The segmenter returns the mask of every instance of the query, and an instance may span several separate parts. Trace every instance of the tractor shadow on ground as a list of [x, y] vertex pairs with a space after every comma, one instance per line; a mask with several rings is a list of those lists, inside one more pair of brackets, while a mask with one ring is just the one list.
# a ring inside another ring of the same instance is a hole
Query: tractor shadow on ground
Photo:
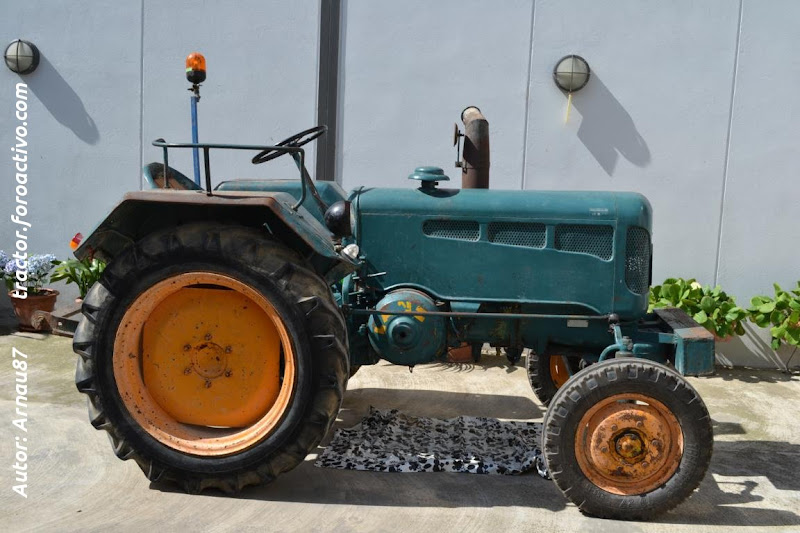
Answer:
[[[445, 473], [395, 473], [343, 470], [314, 467], [315, 458], [332, 436], [332, 430], [318, 449], [299, 466], [268, 485], [247, 488], [234, 498], [250, 500], [378, 507], [464, 508], [527, 507], [557, 512], [572, 506], [555, 485], [532, 472], [516, 476]], [[800, 515], [787, 510], [748, 506], [766, 500], [774, 502], [774, 491], [765, 497], [759, 489], [761, 485], [780, 491], [800, 492], [800, 444], [766, 441], [716, 441], [710, 469], [695, 494], [675, 509], [657, 518], [654, 523], [735, 526], [800, 526]], [[395, 408], [412, 415], [446, 418], [462, 415], [526, 419], [538, 419], [543, 413], [542, 407], [526, 397], [431, 391], [365, 388], [348, 391], [334, 429], [353, 426], [367, 414], [371, 405], [381, 409]], [[746, 433], [740, 424], [713, 421], [715, 435], [742, 435]], [[167, 492], [181, 492], [171, 486], [152, 482], [151, 489]], [[217, 492], [204, 492], [204, 497], [227, 497]], [[790, 500], [794, 495], [788, 494], [784, 500]]]
[[[796, 474], [800, 468], [800, 444], [768, 441], [716, 441], [711, 464], [704, 480], [695, 494], [687, 501], [671, 512], [655, 520], [660, 523], [726, 525], [735, 526], [800, 526], [800, 515], [787, 510], [773, 509], [746, 505], [765, 501], [758, 488], [766, 481], [779, 491], [791, 491], [800, 494], [800, 478]], [[737, 434], [745, 432], [736, 430], [737, 424], [715, 424], [715, 434]], [[791, 499], [793, 495], [787, 495], [786, 499]]]
[[[312, 454], [299, 466], [268, 485], [248, 488], [235, 497], [240, 499], [344, 505], [411, 507], [499, 507], [526, 506], [557, 511], [566, 507], [568, 503], [553, 482], [541, 478], [534, 472], [513, 476], [452, 473], [390, 473], [319, 468], [314, 466], [316, 456]], [[412, 416], [446, 418], [464, 415], [496, 418], [525, 419], [540, 419], [543, 413], [542, 408], [531, 399], [526, 397], [417, 390], [359, 388], [348, 391], [336, 422], [315, 453], [320, 454], [336, 429], [351, 427], [367, 415], [371, 406], [381, 409], [397, 409]], [[151, 483], [153, 489], [172, 492], [174, 487]], [[220, 493], [210, 492], [202, 494], [217, 497]]]
[[[458, 508], [527, 507], [557, 511], [567, 508], [568, 503], [553, 482], [541, 478], [534, 472], [515, 476], [450, 473], [390, 473], [319, 468], [314, 466], [315, 456], [310, 456], [301, 465], [267, 485], [247, 488], [235, 496], [226, 496], [216, 491], [204, 491], [199, 497], [230, 498], [276, 502], [308, 503], [378, 507]], [[183, 493], [180, 489], [170, 485], [152, 482], [149, 488], [163, 492]]]
[[746, 383], [780, 383], [800, 380], [800, 371], [794, 369], [789, 373], [782, 370], [772, 370], [744, 368], [729, 368], [717, 366], [715, 369], [715, 374], [711, 377], [716, 378], [720, 378], [725, 381], [738, 381]]
[[543, 418], [544, 409], [531, 398], [519, 396], [446, 392], [427, 390], [407, 390], [372, 388], [359, 388], [347, 392], [334, 429], [350, 427], [360, 422], [362, 418], [368, 415], [370, 407], [384, 410], [395, 409], [412, 416], [440, 418], [453, 418], [459, 416], [466, 416], [524, 420], [534, 420]]

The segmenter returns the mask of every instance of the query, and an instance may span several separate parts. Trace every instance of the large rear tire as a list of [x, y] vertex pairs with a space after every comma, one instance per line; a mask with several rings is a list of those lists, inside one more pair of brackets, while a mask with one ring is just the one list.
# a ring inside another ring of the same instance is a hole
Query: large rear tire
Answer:
[[257, 229], [204, 223], [170, 228], [145, 237], [110, 263], [101, 279], [86, 296], [73, 346], [77, 354], [76, 387], [88, 397], [90, 422], [98, 429], [107, 431], [117, 457], [134, 460], [151, 481], [170, 481], [193, 493], [210, 487], [233, 493], [246, 486], [269, 482], [281, 473], [297, 466], [325, 435], [337, 415], [349, 373], [345, 324], [326, 283], [289, 250]]
[[626, 520], [645, 520], [672, 509], [688, 497], [700, 484], [710, 463], [713, 444], [711, 420], [705, 405], [693, 387], [678, 373], [662, 365], [648, 361], [624, 359], [607, 361], [590, 366], [577, 374], [556, 393], [544, 418], [544, 453], [551, 477], [562, 491], [581, 511], [597, 517]]
[[572, 375], [579, 371], [581, 358], [572, 351], [551, 344], [546, 347], [544, 353], [539, 354], [533, 350], [529, 351], [527, 358], [527, 371], [529, 383], [535, 395], [544, 406], [548, 406], [558, 389], [566, 383]]

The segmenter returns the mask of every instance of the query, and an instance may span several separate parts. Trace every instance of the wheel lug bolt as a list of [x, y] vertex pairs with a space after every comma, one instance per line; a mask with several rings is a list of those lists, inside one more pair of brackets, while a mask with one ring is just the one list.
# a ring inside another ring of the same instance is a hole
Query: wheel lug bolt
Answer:
[[643, 461], [641, 464], [641, 465], [643, 468], [647, 468], [649, 465], [650, 464], [646, 461]]
[[608, 453], [609, 449], [606, 447], [602, 447], [601, 450], [602, 453], [604, 454]]
[[184, 351], [189, 351], [191, 349], [191, 345], [189, 344], [185, 344], [183, 348]]
[[226, 346], [225, 351], [225, 353], [231, 353], [232, 351], [232, 347], [230, 346]]
[[185, 375], [189, 375], [192, 371], [192, 367], [186, 367], [183, 372]]
[[212, 382], [210, 380], [206, 380], [205, 383], [205, 388], [210, 388], [212, 386]]
[[212, 335], [209, 333], [207, 333], [204, 338], [208, 341], [212, 339]]
[[643, 427], [643, 423], [642, 421], [638, 421], [636, 424], [637, 429], [638, 428], [642, 428]]
[[613, 431], [617, 431], [618, 427], [616, 424], [615, 424], [611, 426], [611, 430]]
[[226, 370], [224, 374], [226, 378], [227, 377], [231, 377], [232, 375], [232, 371], [230, 370]]

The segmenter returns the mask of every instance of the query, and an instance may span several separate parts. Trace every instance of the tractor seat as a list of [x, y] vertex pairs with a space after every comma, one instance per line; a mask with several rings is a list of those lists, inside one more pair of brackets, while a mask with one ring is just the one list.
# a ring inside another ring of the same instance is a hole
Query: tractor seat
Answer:
[[143, 175], [146, 182], [150, 188], [157, 189], [169, 188], [176, 190], [203, 190], [195, 182], [171, 167], [167, 166], [167, 187], [165, 187], [164, 172], [164, 163], [154, 162], [143, 166]]

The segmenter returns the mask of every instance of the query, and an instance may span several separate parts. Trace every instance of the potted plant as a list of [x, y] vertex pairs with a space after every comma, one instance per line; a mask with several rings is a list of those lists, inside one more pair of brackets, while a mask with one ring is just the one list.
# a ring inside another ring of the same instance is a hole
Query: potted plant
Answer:
[[[43, 311], [50, 312], [54, 309], [56, 300], [59, 292], [53, 289], [43, 287], [54, 264], [55, 258], [53, 254], [30, 255], [22, 264], [15, 259], [0, 251], [0, 261], [3, 267], [3, 277], [11, 302], [19, 323], [20, 331], [37, 331], [33, 324], [33, 316], [36, 311]], [[26, 271], [23, 282], [18, 277], [17, 271]], [[17, 287], [17, 282], [26, 289], [20, 291]]]
[[76, 302], [82, 301], [94, 283], [99, 280], [105, 267], [105, 262], [94, 258], [81, 260], [71, 258], [64, 261], [55, 261], [56, 267], [50, 279], [52, 282], [65, 280], [67, 284], [74, 283], [77, 285], [80, 295]]
[[735, 335], [745, 334], [742, 322], [749, 316], [747, 311], [737, 306], [733, 297], [728, 295], [718, 286], [714, 287], [700, 285], [695, 279], [669, 278], [659, 285], [650, 288], [650, 309], [664, 307], [676, 307], [682, 309], [701, 325], [714, 334], [716, 340], [725, 340]]
[[751, 299], [751, 307], [747, 310], [750, 314], [750, 320], [759, 326], [764, 328], [769, 327], [772, 336], [771, 347], [776, 350], [780, 347], [783, 342], [796, 347], [800, 344], [800, 281], [798, 281], [796, 289], [785, 291], [776, 283], [774, 287], [775, 297], [763, 296], [756, 296]]

